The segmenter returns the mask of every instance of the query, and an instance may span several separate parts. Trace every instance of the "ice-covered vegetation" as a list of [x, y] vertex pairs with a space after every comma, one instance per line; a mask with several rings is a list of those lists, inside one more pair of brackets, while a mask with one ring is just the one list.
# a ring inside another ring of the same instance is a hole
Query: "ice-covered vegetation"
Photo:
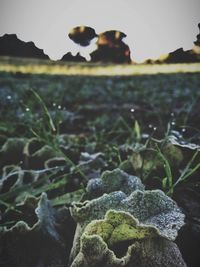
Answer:
[[[76, 267], [109, 266], [185, 266], [184, 259], [189, 267], [192, 260], [188, 256], [184, 247], [184, 231], [188, 231], [193, 243], [198, 237], [198, 220], [200, 216], [198, 211], [200, 186], [199, 178], [200, 172], [200, 127], [199, 107], [200, 91], [200, 64], [145, 66], [95, 65], [82, 64], [78, 65], [61, 63], [57, 66], [52, 63], [36, 61], [23, 61], [5, 58], [0, 61], [0, 164], [1, 171], [0, 186], [0, 263], [2, 267], [70, 266]], [[199, 247], [195, 243], [194, 250]]]

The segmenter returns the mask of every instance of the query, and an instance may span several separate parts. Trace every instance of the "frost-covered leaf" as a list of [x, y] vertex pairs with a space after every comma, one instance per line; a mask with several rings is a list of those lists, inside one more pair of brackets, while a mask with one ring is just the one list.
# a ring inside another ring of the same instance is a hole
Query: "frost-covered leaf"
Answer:
[[99, 152], [100, 153], [90, 154], [87, 152], [82, 152], [80, 158], [81, 162], [80, 160], [80, 163], [83, 162], [91, 160], [94, 160], [100, 157], [103, 157], [104, 156], [103, 153]]
[[24, 146], [26, 142], [26, 138], [8, 138], [4, 144], [3, 145], [0, 151], [0, 167], [7, 165], [16, 164], [23, 160], [23, 152]]
[[164, 238], [169, 240], [173, 240], [177, 237], [177, 233], [184, 223], [184, 216], [181, 211], [173, 200], [165, 195], [162, 191], [158, 190], [146, 191], [142, 191], [136, 190], [128, 196], [124, 193], [120, 191], [113, 192], [109, 194], [105, 194], [98, 198], [90, 201], [86, 201], [82, 203], [75, 203], [71, 209], [71, 213], [76, 222], [78, 223], [73, 247], [71, 257], [74, 258], [77, 254], [80, 248], [80, 238], [87, 224], [94, 220], [100, 219], [104, 218], [105, 215], [108, 210], [112, 209], [112, 210], [128, 212], [138, 220], [140, 224], [148, 225], [156, 229], [160, 236]]
[[[8, 192], [14, 193], [14, 190], [17, 190], [29, 184], [36, 182], [39, 176], [40, 175], [36, 172], [32, 171], [28, 171], [24, 170], [20, 167], [15, 165], [7, 165], [9, 166], [4, 166], [3, 171], [3, 173], [0, 182], [0, 193], [3, 194], [7, 192], [9, 194]], [[19, 197], [19, 193], [18, 196], [16, 197]]]
[[0, 181], [0, 192], [1, 194], [13, 189], [14, 188], [21, 182], [23, 174], [21, 167], [14, 165], [7, 165], [9, 166], [4, 166], [2, 173], [2, 175]]
[[70, 165], [66, 158], [64, 157], [55, 157], [51, 158], [46, 161], [45, 161], [44, 165], [46, 169], [58, 167], [61, 167], [66, 168], [66, 166], [69, 170]]
[[184, 147], [182, 148], [187, 148], [193, 150], [200, 150], [200, 146], [194, 143], [191, 143], [184, 139], [182, 135], [181, 133], [180, 135], [180, 133], [176, 131], [172, 131], [168, 138], [169, 141], [173, 144], [177, 146]]
[[139, 222], [151, 225], [155, 227], [160, 231], [160, 235], [170, 240], [174, 240], [177, 236], [177, 232], [181, 227], [184, 223], [184, 216], [181, 211], [173, 200], [165, 195], [162, 191], [158, 190], [146, 191], [141, 191], [137, 190], [128, 196], [124, 193], [120, 191], [114, 192], [109, 194], [105, 194], [98, 198], [90, 201], [86, 201], [82, 203], [75, 203], [71, 209], [72, 215], [76, 221], [82, 225], [86, 226], [89, 222], [95, 219], [101, 219], [105, 214], [107, 210], [111, 209], [124, 211], [128, 212], [134, 216]]
[[55, 157], [59, 157], [63, 156], [61, 152], [57, 151], [52, 147], [48, 145], [46, 145], [41, 141], [36, 138], [31, 138], [33, 139], [29, 139], [24, 148], [25, 164], [26, 168], [33, 169], [40, 169], [44, 168], [45, 162], [50, 159]]
[[130, 266], [135, 267], [152, 266], [170, 266], [177, 267], [186, 266], [179, 251], [177, 246], [171, 241], [159, 237], [159, 232], [153, 226], [142, 224], [129, 213], [111, 210], [106, 213], [104, 220], [95, 220], [88, 224], [81, 238], [80, 250], [70, 267], [85, 267], [102, 266], [109, 267], [124, 266], [128, 267]]
[[108, 193], [116, 191], [121, 191], [128, 195], [132, 193], [134, 191], [138, 189], [139, 190], [144, 190], [144, 186], [139, 178], [135, 176], [130, 175], [119, 169], [115, 169], [112, 171], [104, 171], [100, 178], [92, 179], [88, 182], [86, 190], [88, 194], [89, 197], [98, 197], [102, 195], [104, 193]]
[[42, 194], [41, 198], [27, 197], [24, 202], [20, 203], [17, 207], [19, 214], [19, 220], [13, 227], [0, 227], [0, 265], [4, 267], [15, 267], [17, 266], [24, 267], [28, 266], [33, 267], [43, 266], [64, 267], [66, 266], [69, 252], [71, 247], [74, 228], [71, 218], [67, 209], [56, 210], [51, 206], [50, 202], [47, 198], [46, 194]]
[[129, 213], [122, 211], [109, 210], [105, 215], [105, 219], [101, 220], [95, 220], [88, 224], [85, 229], [84, 233], [91, 235], [97, 235], [101, 236], [104, 241], [106, 242], [109, 247], [111, 247], [118, 243], [126, 241], [131, 241], [140, 240], [157, 236], [159, 233], [156, 228], [150, 225], [146, 224], [140, 224], [138, 220], [133, 216]]
[[79, 164], [74, 167], [71, 168], [71, 171], [75, 173], [76, 172], [82, 172], [89, 177], [94, 176], [93, 174], [94, 174], [98, 171], [106, 167], [107, 165], [107, 164], [103, 158], [103, 154], [101, 153], [90, 154], [86, 152], [82, 153], [81, 154]]

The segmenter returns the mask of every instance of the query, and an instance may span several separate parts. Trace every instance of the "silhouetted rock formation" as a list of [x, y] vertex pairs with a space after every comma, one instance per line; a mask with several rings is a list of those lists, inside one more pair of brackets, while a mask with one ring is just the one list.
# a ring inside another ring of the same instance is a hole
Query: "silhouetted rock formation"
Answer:
[[49, 59], [49, 57], [45, 54], [44, 53], [42, 49], [37, 48], [33, 42], [24, 42], [17, 38], [16, 34], [5, 34], [4, 36], [0, 37], [0, 55], [3, 56], [8, 56], [21, 57], [30, 58]]
[[130, 55], [130, 50], [128, 46], [122, 40], [126, 35], [120, 31], [116, 31], [112, 30], [113, 31], [107, 31], [100, 34], [96, 43], [98, 48], [90, 54], [92, 62], [96, 62], [101, 61], [99, 62], [125, 63], [129, 63], [131, 62]]
[[[162, 56], [156, 60], [151, 59], [147, 59], [144, 63], [149, 64], [171, 63], [193, 63], [200, 62], [200, 32], [197, 36], [197, 39], [194, 43], [193, 49], [184, 51], [183, 48], [180, 48], [168, 54]], [[200, 31], [200, 22], [198, 25]]]
[[200, 59], [199, 55], [198, 55], [192, 50], [190, 50], [184, 51], [183, 48], [180, 48], [168, 54], [168, 57], [163, 61], [166, 63], [187, 63], [198, 62]]
[[78, 44], [82, 46], [88, 46], [93, 38], [97, 37], [98, 36], [93, 28], [86, 26], [78, 26], [72, 29], [71, 30], [68, 35], [71, 40]]
[[[185, 51], [181, 48], [176, 50], [173, 52], [169, 53], [168, 57], [166, 58], [165, 63], [191, 63], [200, 62], [200, 33], [196, 36], [197, 38], [197, 39], [194, 43], [194, 47], [190, 50]], [[200, 22], [198, 25], [200, 31]]]
[[61, 60], [61, 61], [76, 62], [86, 62], [86, 59], [78, 53], [74, 56], [70, 53], [72, 52], [69, 52], [63, 56]]
[[185, 51], [184, 52], [183, 48], [180, 48], [168, 54], [162, 56], [158, 59], [154, 60], [152, 59], [148, 59], [143, 63], [148, 64], [154, 64], [175, 63], [193, 63], [200, 62], [200, 49], [194, 46], [193, 49]]
[[[200, 33], [196, 36], [197, 38], [197, 39], [194, 43], [196, 46], [200, 46]], [[200, 32], [200, 23], [198, 24], [199, 30]]]

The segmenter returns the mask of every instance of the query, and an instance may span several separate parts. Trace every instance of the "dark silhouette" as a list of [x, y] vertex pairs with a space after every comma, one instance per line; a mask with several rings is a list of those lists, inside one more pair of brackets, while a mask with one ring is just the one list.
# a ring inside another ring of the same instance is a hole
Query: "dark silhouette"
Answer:
[[[70, 39], [74, 41], [77, 44], [83, 46], [88, 46], [93, 38], [98, 37], [96, 44], [97, 44], [97, 50], [94, 51], [90, 54], [92, 63], [93, 62], [118, 63], [129, 63], [131, 62], [130, 55], [130, 50], [128, 46], [121, 40], [127, 35], [122, 32], [113, 30], [104, 32], [98, 35], [96, 33], [94, 29], [90, 27], [86, 26], [78, 26], [74, 28], [73, 28], [68, 35]], [[69, 60], [73, 59], [71, 55], [67, 55], [65, 60]], [[76, 55], [80, 56], [80, 54]], [[78, 57], [77, 60], [78, 62]]]
[[[200, 62], [200, 34], [197, 35], [197, 39], [198, 40], [194, 41], [194, 47], [190, 50], [184, 51], [183, 48], [180, 48], [168, 54], [167, 58], [164, 61], [164, 63], [191, 63]], [[198, 25], [198, 26], [200, 30], [200, 22]]]
[[168, 54], [168, 56], [165, 60], [164, 62], [167, 63], [187, 63], [198, 62], [200, 58], [198, 58], [197, 54], [192, 50], [190, 50], [184, 51], [183, 48], [180, 48]]
[[63, 56], [61, 60], [61, 61], [76, 62], [86, 62], [86, 59], [78, 53], [74, 56], [70, 53], [72, 52], [69, 52]]
[[97, 45], [97, 50], [94, 51], [90, 54], [92, 63], [93, 62], [102, 62], [109, 63], [107, 62], [116, 63], [131, 63], [130, 54], [130, 50], [128, 46], [121, 40], [126, 36], [123, 32], [111, 30], [112, 31], [107, 31], [100, 34], [96, 43]]
[[194, 48], [190, 50], [184, 51], [183, 48], [180, 48], [172, 52], [171, 52], [164, 57], [164, 59], [160, 58], [161, 59], [152, 60], [154, 59], [148, 59], [143, 63], [148, 64], [159, 64], [170, 63], [168, 64], [177, 63], [193, 63], [200, 62], [200, 53]]
[[34, 58], [45, 59], [49, 59], [49, 57], [45, 54], [44, 53], [42, 49], [37, 48], [33, 42], [24, 42], [19, 39], [18, 39], [16, 34], [5, 34], [4, 36], [0, 37], [0, 56], [11, 56], [15, 57]]
[[68, 35], [71, 40], [78, 44], [82, 46], [88, 46], [90, 44], [91, 40], [98, 36], [93, 28], [86, 26], [78, 26], [72, 29], [71, 30]]
[[[197, 40], [195, 42], [194, 40], [194, 44], [193, 49], [184, 51], [183, 48], [180, 48], [172, 52], [171, 52], [164, 57], [164, 59], [160, 58], [156, 60], [148, 59], [143, 63], [149, 64], [153, 64], [158, 63], [156, 64], [165, 63], [193, 63], [200, 62], [200, 32], [197, 36]], [[198, 25], [200, 31], [200, 22]]]
[[126, 33], [125, 35], [123, 32], [112, 30], [108, 31], [107, 31], [100, 34], [99, 35], [97, 42], [97, 45], [107, 45], [112, 47], [114, 44], [118, 44], [122, 42], [122, 39], [126, 37]]
[[[196, 36], [197, 38], [197, 39], [194, 43], [196, 46], [200, 46], [200, 33]], [[200, 23], [198, 24], [199, 30], [200, 32]]]

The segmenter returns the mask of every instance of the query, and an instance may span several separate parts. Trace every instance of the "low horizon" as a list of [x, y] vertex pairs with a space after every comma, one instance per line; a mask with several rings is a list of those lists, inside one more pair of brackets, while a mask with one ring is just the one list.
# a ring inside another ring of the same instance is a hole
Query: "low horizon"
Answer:
[[176, 0], [167, 2], [163, 0], [152, 0], [150, 4], [147, 0], [139, 0], [131, 1], [129, 0], [125, 3], [119, 0], [115, 1], [111, 0], [105, 5], [101, 2], [94, 0], [87, 0], [83, 3], [79, 0], [73, 1], [60, 0], [59, 5], [53, 1], [42, 0], [31, 1], [19, 0], [16, 4], [9, 0], [0, 0], [1, 5], [0, 18], [0, 36], [6, 34], [16, 34], [19, 39], [25, 42], [32, 41], [38, 48], [43, 49], [45, 54], [49, 56], [51, 60], [60, 60], [65, 53], [70, 52], [74, 55], [79, 52], [89, 60], [88, 54], [95, 49], [95, 39], [89, 47], [82, 48], [69, 39], [67, 35], [71, 29], [77, 26], [82, 25], [88, 26], [94, 28], [97, 34], [110, 30], [118, 30], [123, 32], [128, 36], [123, 40], [130, 48], [132, 61], [139, 63], [149, 58], [154, 59], [159, 58], [161, 55], [169, 53], [181, 47], [185, 50], [191, 49], [199, 31], [198, 26], [200, 19], [198, 12], [200, 4], [197, 0]]

